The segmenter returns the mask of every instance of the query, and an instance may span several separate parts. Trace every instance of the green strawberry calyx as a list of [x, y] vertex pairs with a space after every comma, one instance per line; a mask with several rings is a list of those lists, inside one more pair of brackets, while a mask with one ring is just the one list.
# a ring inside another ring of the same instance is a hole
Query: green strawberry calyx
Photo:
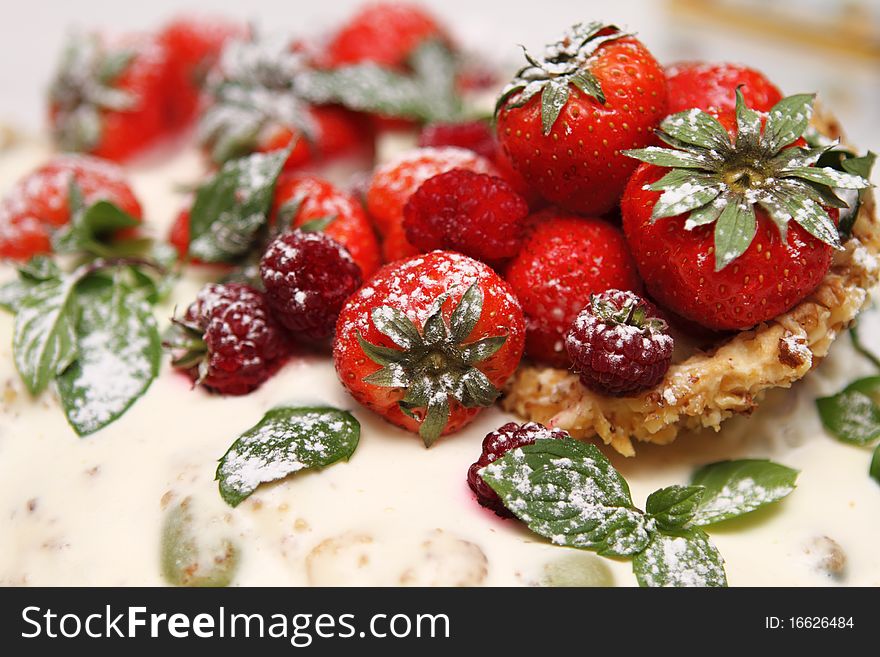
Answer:
[[486, 337], [472, 342], [465, 342], [480, 319], [483, 306], [483, 292], [476, 282], [468, 288], [451, 314], [447, 325], [442, 309], [448, 297], [448, 292], [438, 296], [420, 331], [402, 311], [389, 306], [380, 306], [373, 309], [371, 315], [374, 327], [401, 349], [396, 349], [369, 343], [359, 332], [357, 338], [361, 348], [370, 359], [383, 367], [362, 380], [380, 387], [406, 389], [405, 397], [397, 404], [403, 413], [420, 421], [419, 433], [426, 447], [430, 447], [446, 428], [450, 414], [450, 398], [466, 408], [487, 407], [496, 401], [500, 392], [476, 365], [494, 355], [506, 343], [507, 335]]
[[49, 88], [49, 100], [55, 114], [53, 122], [53, 137], [62, 150], [79, 152], [93, 150], [100, 141], [102, 134], [102, 111], [130, 111], [138, 105], [139, 98], [130, 92], [117, 88], [116, 84], [136, 57], [136, 53], [130, 49], [107, 50], [96, 34], [81, 34], [72, 36], [63, 52], [60, 66]]
[[848, 205], [835, 194], [834, 189], [862, 189], [871, 186], [866, 178], [856, 173], [814, 166], [822, 155], [835, 146], [838, 142], [812, 147], [792, 146], [807, 130], [813, 111], [814, 94], [797, 94], [782, 99], [768, 112], [763, 132], [761, 115], [745, 105], [741, 91], [736, 89], [737, 133], [734, 139], [715, 117], [699, 109], [693, 109], [671, 115], [661, 122], [657, 136], [670, 147], [652, 147], [623, 151], [627, 156], [672, 170], [645, 189], [662, 192], [652, 211], [651, 221], [687, 213], [686, 230], [714, 223], [715, 270], [720, 271], [744, 253], [757, 233], [756, 203], [764, 210], [777, 227], [783, 240], [787, 239], [788, 224], [792, 220], [817, 239], [835, 248], [841, 248], [840, 234], [826, 207], [845, 209]]
[[618, 27], [600, 22], [574, 24], [556, 43], [547, 46], [543, 59], [538, 60], [523, 49], [528, 64], [517, 72], [514, 78], [502, 91], [495, 108], [496, 115], [502, 107], [513, 108], [522, 107], [540, 92], [541, 98], [542, 134], [549, 135], [562, 109], [570, 97], [572, 85], [601, 104], [605, 104], [606, 98], [599, 82], [589, 69], [589, 60], [601, 45], [630, 35], [621, 31]]

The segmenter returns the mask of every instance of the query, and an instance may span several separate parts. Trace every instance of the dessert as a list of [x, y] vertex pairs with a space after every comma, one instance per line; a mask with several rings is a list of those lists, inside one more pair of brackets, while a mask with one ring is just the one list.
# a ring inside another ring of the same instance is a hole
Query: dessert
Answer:
[[[702, 103], [690, 89], [684, 112], [667, 117], [672, 85], [644, 44], [615, 26], [576, 25], [540, 59], [534, 57], [499, 96], [497, 130], [472, 120], [467, 66], [445, 28], [421, 10], [379, 5], [353, 17], [323, 49], [287, 36], [277, 40], [222, 21], [198, 50], [181, 56], [174, 32], [199, 28], [182, 21], [161, 30], [165, 83], [129, 89], [153, 109], [181, 92], [180, 66], [206, 71], [187, 112], [120, 150], [106, 147], [109, 128], [76, 147], [118, 159], [119, 164], [54, 154], [59, 144], [22, 135], [1, 157], [3, 266], [0, 379], [3, 383], [0, 496], [10, 518], [0, 561], [2, 583], [232, 585], [245, 584], [570, 585], [710, 586], [741, 583], [877, 583], [878, 559], [866, 544], [862, 522], [880, 506], [872, 480], [851, 477], [863, 454], [844, 452], [818, 429], [818, 419], [851, 442], [869, 444], [878, 434], [852, 424], [854, 408], [875, 409], [875, 387], [863, 380], [808, 413], [816, 397], [841, 390], [860, 359], [846, 350], [792, 392], [780, 390], [808, 374], [862, 309], [877, 278], [875, 217], [867, 179], [870, 158], [822, 141], [840, 132], [828, 118], [807, 131], [811, 97], [772, 97], [773, 83], [725, 64], [697, 71], [718, 80]], [[769, 402], [750, 419], [734, 419], [714, 442], [696, 434], [625, 460], [580, 440], [596, 436], [622, 454], [633, 455], [631, 439], [668, 444], [682, 429], [709, 426], [754, 409], [764, 393]], [[763, 143], [774, 174], [743, 181], [705, 145], [707, 134], [736, 158]], [[716, 296], [730, 273], [762, 279], [746, 312]], [[772, 504], [780, 508], [739, 531], [714, 531], [716, 525]], [[51, 159], [52, 185], [15, 183]], [[126, 107], [86, 97], [109, 126]], [[120, 58], [101, 91], [108, 94], [136, 60]], [[199, 143], [180, 143], [181, 126], [197, 118]], [[737, 88], [756, 80], [770, 106], [756, 113], [759, 98]], [[817, 507], [845, 508], [850, 495], [861, 503], [853, 512], [818, 516]], [[696, 262], [707, 268], [674, 284], [666, 277]], [[67, 90], [76, 85], [79, 65], [68, 60], [62, 73]], [[394, 16], [394, 38], [378, 38], [374, 25]], [[87, 165], [104, 173], [96, 191], [79, 171]], [[774, 204], [779, 184], [807, 196]], [[63, 121], [95, 113], [69, 101]], [[786, 426], [793, 415], [814, 418], [813, 426]], [[158, 148], [148, 160], [131, 159], [146, 148]]]

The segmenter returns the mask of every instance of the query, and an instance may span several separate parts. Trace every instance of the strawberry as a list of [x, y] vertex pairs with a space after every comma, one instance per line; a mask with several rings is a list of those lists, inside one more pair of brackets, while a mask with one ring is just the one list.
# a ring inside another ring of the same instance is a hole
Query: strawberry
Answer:
[[654, 142], [653, 129], [666, 114], [667, 98], [665, 74], [648, 50], [635, 38], [610, 25], [591, 23], [576, 25], [555, 44], [549, 46], [542, 61], [527, 55], [528, 63], [503, 91], [496, 106], [498, 139], [513, 165], [544, 198], [568, 210], [589, 215], [600, 215], [614, 209], [635, 164], [620, 154], [623, 149], [642, 147]]
[[170, 103], [168, 120], [172, 126], [187, 127], [196, 116], [199, 107], [201, 88], [209, 72], [216, 64], [225, 43], [232, 38], [245, 37], [246, 29], [242, 26], [219, 18], [182, 16], [169, 21], [159, 32], [159, 39], [168, 53], [168, 61], [170, 93], [174, 101]]
[[520, 306], [507, 284], [485, 264], [457, 253], [437, 251], [385, 266], [347, 301], [339, 316], [334, 343], [334, 360], [339, 379], [356, 399], [394, 424], [419, 433], [428, 447], [442, 434], [452, 433], [471, 421], [481, 408], [492, 405], [521, 359], [524, 337], [524, 320]]
[[331, 67], [368, 62], [391, 68], [402, 67], [416, 48], [426, 40], [433, 39], [449, 42], [448, 36], [437, 20], [424, 9], [413, 5], [391, 2], [377, 2], [365, 6], [334, 34], [327, 45], [326, 64]]
[[219, 63], [208, 81], [209, 105], [199, 124], [199, 139], [216, 164], [256, 151], [269, 152], [296, 143], [285, 167], [293, 168], [371, 147], [372, 137], [365, 118], [341, 107], [311, 105], [301, 98], [297, 89], [297, 79], [309, 66], [308, 56], [298, 46], [285, 39], [251, 39], [233, 40], [224, 49]]
[[83, 152], [122, 162], [154, 145], [171, 129], [167, 119], [169, 104], [173, 99], [169, 93], [167, 53], [161, 42], [151, 37], [132, 35], [112, 40], [93, 35], [75, 38], [65, 50], [64, 57], [51, 85], [49, 95], [49, 116], [53, 139], [61, 150]]
[[519, 253], [508, 265], [505, 277], [522, 305], [527, 325], [526, 349], [529, 356], [557, 367], [568, 367], [569, 359], [565, 349], [565, 336], [578, 313], [589, 303], [591, 295], [614, 289], [639, 291], [641, 284], [621, 230], [601, 219], [579, 217], [549, 209], [531, 218], [536, 226]]
[[126, 180], [123, 170], [113, 163], [85, 155], [59, 155], [17, 182], [0, 203], [0, 257], [23, 260], [52, 250], [52, 233], [70, 221], [73, 209], [70, 194], [72, 183], [77, 186], [82, 197], [82, 207], [88, 207], [99, 201], [108, 201], [135, 219], [143, 217], [141, 207]]
[[367, 192], [366, 201], [368, 212], [380, 234], [388, 241], [392, 242], [391, 246], [383, 245], [387, 261], [418, 253], [417, 249], [407, 242], [403, 229], [403, 209], [412, 194], [429, 178], [456, 168], [494, 175], [499, 173], [490, 161], [468, 150], [454, 147], [422, 148], [407, 152], [376, 169]]
[[782, 97], [781, 91], [761, 73], [753, 69], [730, 63], [711, 64], [702, 62], [683, 62], [667, 67], [666, 71], [669, 97], [668, 113], [672, 114], [693, 108], [698, 108], [714, 114], [735, 109], [734, 92], [738, 87], [742, 87], [742, 93], [747, 105], [755, 110], [765, 112], [770, 110]]
[[314, 176], [294, 175], [284, 175], [276, 185], [272, 221], [280, 214], [288, 214], [286, 220], [292, 227], [301, 227], [310, 223], [327, 223], [319, 229], [343, 245], [360, 268], [364, 279], [369, 278], [381, 265], [381, 256], [378, 243], [371, 224], [362, 207], [353, 197], [336, 188], [332, 184]]
[[628, 184], [621, 205], [624, 229], [642, 276], [653, 298], [679, 315], [712, 330], [743, 330], [787, 311], [815, 289], [830, 267], [833, 249], [841, 247], [836, 223], [838, 208], [846, 205], [835, 194], [833, 188], [860, 189], [870, 183], [856, 174], [813, 166], [832, 145], [810, 148], [800, 146], [812, 112], [813, 95], [790, 96], [777, 103], [765, 118], [746, 106], [742, 92], [736, 90], [736, 113], [713, 116], [696, 108], [665, 118], [658, 134], [672, 148], [650, 148], [627, 152], [643, 162]]

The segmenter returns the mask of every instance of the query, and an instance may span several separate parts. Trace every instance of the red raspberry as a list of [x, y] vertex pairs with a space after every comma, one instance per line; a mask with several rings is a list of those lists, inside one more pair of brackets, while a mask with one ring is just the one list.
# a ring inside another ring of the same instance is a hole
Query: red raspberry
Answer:
[[478, 460], [469, 467], [467, 478], [468, 484], [475, 494], [477, 500], [481, 505], [494, 511], [498, 516], [508, 518], [514, 516], [503, 504], [495, 491], [479, 475], [480, 470], [503, 456], [509, 451], [526, 445], [530, 445], [541, 439], [558, 439], [571, 438], [566, 431], [556, 428], [548, 428], [536, 422], [529, 422], [519, 425], [513, 421], [486, 435], [482, 443], [482, 453]]
[[490, 160], [495, 160], [498, 149], [496, 138], [488, 123], [484, 121], [477, 120], [458, 123], [435, 123], [427, 125], [420, 133], [418, 145], [424, 147], [454, 146], [470, 150]]
[[270, 243], [261, 260], [260, 271], [268, 302], [279, 321], [289, 330], [314, 340], [322, 340], [332, 335], [337, 317], [345, 301], [361, 284], [361, 271], [347, 250], [338, 242], [324, 233], [296, 230], [278, 237]]
[[581, 311], [574, 321], [566, 337], [566, 347], [575, 371], [579, 373], [583, 384], [603, 394], [624, 396], [652, 388], [662, 380], [669, 367], [674, 344], [666, 323], [655, 306], [632, 292], [613, 289], [591, 297], [590, 304]]
[[263, 294], [248, 285], [237, 283], [207, 285], [202, 289], [187, 310], [182, 320], [174, 320], [179, 333], [165, 345], [172, 349], [174, 366], [186, 370], [195, 382], [221, 394], [242, 395], [256, 388], [280, 366], [288, 352], [288, 344], [281, 328], [272, 317]]
[[426, 251], [441, 249], [454, 250], [488, 263], [496, 263], [517, 254], [525, 237], [528, 206], [525, 200], [500, 178], [463, 169], [454, 169], [426, 180], [408, 200], [404, 208], [404, 227], [407, 238], [413, 245]]

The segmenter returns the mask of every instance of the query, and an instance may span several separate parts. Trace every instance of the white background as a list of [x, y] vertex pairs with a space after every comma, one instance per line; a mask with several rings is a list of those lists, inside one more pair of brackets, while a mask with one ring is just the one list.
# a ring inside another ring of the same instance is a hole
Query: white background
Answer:
[[[880, 81], [880, 64], [840, 54], [835, 55], [763, 36], [757, 37], [716, 24], [707, 24], [677, 13], [668, 2], [660, 0], [619, 0], [601, 2], [557, 0], [425, 0], [426, 4], [445, 20], [462, 45], [512, 67], [518, 62], [518, 42], [536, 50], [572, 22], [596, 19], [609, 20], [634, 30], [663, 63], [685, 58], [738, 61], [761, 69], [787, 93], [817, 91], [842, 119], [852, 139], [862, 148], [880, 149]], [[0, 28], [0, 120], [33, 130], [43, 127], [43, 95], [65, 36], [70, 29], [149, 30], [176, 13], [217, 13], [254, 21], [265, 30], [319, 37], [362, 2], [358, 0], [252, 0], [246, 3], [215, 0], [83, 0], [66, 2], [42, 0], [4, 0]], [[794, 4], [803, 15], [837, 11], [843, 3], [830, 0], [800, 0]], [[880, 0], [857, 1], [872, 22], [880, 15]], [[740, 0], [746, 6], [762, 5], [754, 0]]]

